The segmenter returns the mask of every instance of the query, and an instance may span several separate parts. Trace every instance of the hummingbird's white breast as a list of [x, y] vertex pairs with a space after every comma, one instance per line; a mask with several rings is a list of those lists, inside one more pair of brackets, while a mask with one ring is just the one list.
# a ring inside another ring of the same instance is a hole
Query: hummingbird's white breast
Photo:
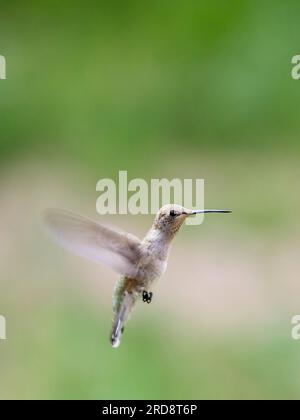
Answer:
[[168, 241], [166, 236], [160, 230], [156, 229], [151, 229], [147, 235], [141, 243], [141, 257], [139, 263], [139, 274], [144, 281], [152, 281], [161, 276], [166, 271], [168, 258], [170, 241]]

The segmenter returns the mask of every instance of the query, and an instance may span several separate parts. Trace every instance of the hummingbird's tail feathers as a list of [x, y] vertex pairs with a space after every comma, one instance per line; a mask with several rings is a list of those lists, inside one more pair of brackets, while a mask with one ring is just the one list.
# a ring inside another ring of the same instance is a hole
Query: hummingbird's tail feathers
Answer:
[[136, 263], [140, 256], [140, 240], [136, 237], [128, 233], [119, 231], [116, 229], [104, 226], [87, 218], [72, 213], [67, 211], [56, 209], [47, 209], [44, 213], [44, 223], [48, 231], [55, 241], [68, 250], [78, 255], [93, 261], [103, 263], [122, 275], [125, 275], [133, 277], [137, 275], [137, 270]]
[[123, 333], [124, 329], [124, 327], [122, 327], [122, 324], [120, 320], [119, 319], [117, 323], [114, 327], [112, 332], [111, 341], [112, 347], [115, 348], [119, 347], [119, 346], [121, 342], [121, 337]]
[[133, 307], [136, 301], [136, 297], [131, 293], [126, 292], [123, 296], [122, 302], [120, 304], [118, 312], [116, 312], [114, 318], [112, 331], [111, 336], [111, 343], [114, 348], [116, 348], [120, 345], [123, 332], [124, 332], [125, 324], [129, 317]]

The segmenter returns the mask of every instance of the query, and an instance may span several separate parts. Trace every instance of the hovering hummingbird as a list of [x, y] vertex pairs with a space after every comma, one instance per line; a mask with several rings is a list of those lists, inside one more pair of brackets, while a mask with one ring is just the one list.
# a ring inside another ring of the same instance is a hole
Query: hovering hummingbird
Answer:
[[153, 295], [151, 290], [154, 280], [158, 279], [166, 270], [170, 245], [174, 237], [187, 217], [201, 213], [230, 213], [230, 210], [189, 210], [179, 205], [167, 204], [159, 210], [150, 229], [142, 241], [133, 235], [110, 227], [104, 226], [87, 218], [63, 210], [49, 209], [45, 211], [45, 223], [54, 239], [66, 248], [76, 254], [87, 258], [93, 261], [104, 263], [121, 275], [115, 287], [113, 295], [113, 325], [110, 340], [113, 347], [119, 347], [126, 322], [136, 302], [140, 299], [147, 303], [151, 302]]

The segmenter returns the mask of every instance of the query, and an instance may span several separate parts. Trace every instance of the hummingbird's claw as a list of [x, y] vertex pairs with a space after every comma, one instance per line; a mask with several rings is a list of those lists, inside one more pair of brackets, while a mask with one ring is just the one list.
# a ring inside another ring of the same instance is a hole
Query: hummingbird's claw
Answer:
[[153, 293], [151, 292], [148, 293], [147, 291], [143, 291], [143, 302], [145, 302], [149, 304], [151, 303], [153, 295]]

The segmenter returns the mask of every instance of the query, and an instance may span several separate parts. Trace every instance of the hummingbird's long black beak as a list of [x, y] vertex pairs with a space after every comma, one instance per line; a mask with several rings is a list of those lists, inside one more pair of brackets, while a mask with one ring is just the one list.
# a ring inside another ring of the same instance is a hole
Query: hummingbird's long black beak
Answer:
[[204, 210], [200, 210], [192, 211], [191, 215], [207, 213], [230, 213], [233, 211], [229, 210], [225, 210], [211, 209], [202, 209]]

